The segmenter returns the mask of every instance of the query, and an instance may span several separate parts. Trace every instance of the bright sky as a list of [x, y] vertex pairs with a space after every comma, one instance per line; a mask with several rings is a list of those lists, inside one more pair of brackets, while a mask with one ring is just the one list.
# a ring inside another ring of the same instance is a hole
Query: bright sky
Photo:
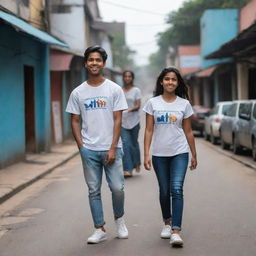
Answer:
[[159, 0], [155, 1], [145, 0], [98, 0], [98, 3], [103, 21], [110, 22], [114, 21], [126, 23], [126, 42], [129, 47], [137, 51], [136, 60], [135, 60], [138, 65], [142, 65], [148, 63], [148, 58], [150, 54], [157, 51], [156, 37], [156, 33], [164, 31], [167, 27], [165, 24], [165, 20], [169, 12], [177, 9], [182, 6], [182, 4], [186, 0], [177, 0], [173, 1], [167, 0]]

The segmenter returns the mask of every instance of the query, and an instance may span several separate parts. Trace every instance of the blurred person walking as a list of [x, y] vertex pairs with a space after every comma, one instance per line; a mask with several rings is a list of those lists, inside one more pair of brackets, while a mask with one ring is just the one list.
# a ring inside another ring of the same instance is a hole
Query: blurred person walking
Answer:
[[112, 193], [112, 203], [118, 238], [128, 238], [128, 232], [123, 218], [124, 212], [124, 183], [122, 159], [123, 153], [121, 148], [122, 144], [120, 137], [122, 115], [122, 111], [128, 108], [123, 91], [120, 86], [104, 77], [102, 73], [107, 58], [107, 54], [104, 49], [99, 46], [93, 46], [86, 49], [84, 56], [84, 61], [88, 74], [88, 80], [84, 82], [73, 90], [70, 96], [67, 106], [66, 111], [71, 113], [71, 121], [72, 131], [81, 155], [83, 166], [85, 179], [89, 190], [89, 202], [95, 229], [94, 233], [87, 240], [88, 243], [97, 243], [106, 240], [106, 234], [101, 195], [102, 176], [104, 168], [107, 182]]
[[134, 82], [135, 76], [132, 71], [123, 71], [123, 85], [124, 83], [123, 89], [127, 102], [128, 106], [127, 110], [123, 111], [122, 122], [122, 127], [121, 134], [123, 145], [124, 154], [123, 159], [124, 177], [131, 177], [134, 168], [138, 172], [140, 172], [140, 167], [141, 163], [140, 156], [140, 149], [139, 145], [138, 138], [140, 127], [140, 119], [139, 110], [141, 106], [141, 92], [139, 88], [134, 86]]
[[170, 244], [174, 246], [183, 246], [183, 241], [180, 234], [182, 224], [183, 204], [183, 186], [189, 159], [189, 147], [192, 152], [190, 170], [194, 170], [197, 166], [197, 159], [194, 138], [191, 127], [191, 118], [193, 111], [188, 99], [188, 91], [185, 83], [178, 70], [173, 67], [169, 67], [162, 70], [157, 79], [154, 93], [154, 97], [147, 102], [143, 109], [146, 113], [146, 123], [144, 139], [144, 165], [146, 170], [151, 170], [151, 162], [149, 152], [153, 134], [152, 162], [159, 186], [159, 196], [164, 224], [161, 234], [161, 238], [170, 238]]

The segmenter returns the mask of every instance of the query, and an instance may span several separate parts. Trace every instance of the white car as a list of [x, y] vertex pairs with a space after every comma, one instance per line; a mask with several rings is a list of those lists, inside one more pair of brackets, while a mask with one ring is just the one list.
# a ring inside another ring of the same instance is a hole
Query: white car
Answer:
[[204, 123], [204, 136], [206, 140], [210, 140], [215, 145], [220, 137], [220, 133], [219, 130], [222, 118], [223, 118], [224, 114], [230, 106], [233, 103], [230, 101], [221, 101], [223, 102], [218, 102], [205, 118]]

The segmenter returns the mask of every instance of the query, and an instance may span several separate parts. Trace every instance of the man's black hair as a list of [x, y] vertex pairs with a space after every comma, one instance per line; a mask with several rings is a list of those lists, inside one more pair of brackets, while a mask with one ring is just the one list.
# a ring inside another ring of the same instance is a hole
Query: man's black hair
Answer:
[[108, 56], [106, 52], [103, 48], [98, 45], [93, 45], [95, 46], [91, 46], [86, 49], [84, 53], [84, 63], [86, 63], [88, 59], [90, 53], [94, 52], [98, 52], [102, 57], [104, 64], [106, 61]]

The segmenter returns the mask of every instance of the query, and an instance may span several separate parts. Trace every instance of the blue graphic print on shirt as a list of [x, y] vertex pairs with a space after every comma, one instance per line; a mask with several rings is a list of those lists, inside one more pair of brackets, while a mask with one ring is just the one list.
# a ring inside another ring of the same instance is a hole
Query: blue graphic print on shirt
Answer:
[[156, 111], [155, 117], [156, 115], [155, 122], [158, 124], [172, 124], [176, 122], [177, 120], [177, 116], [176, 112], [174, 115], [171, 111]]
[[107, 107], [107, 97], [104, 97], [100, 96], [98, 97], [85, 99], [85, 103], [84, 104], [85, 110], [91, 110], [102, 109], [106, 109]]

